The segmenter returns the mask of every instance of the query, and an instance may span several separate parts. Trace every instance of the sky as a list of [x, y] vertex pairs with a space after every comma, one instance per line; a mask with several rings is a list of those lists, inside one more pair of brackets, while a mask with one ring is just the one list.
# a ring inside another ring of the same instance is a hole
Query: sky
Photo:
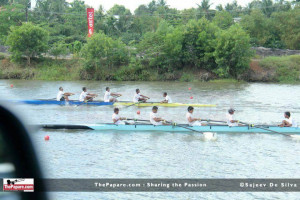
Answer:
[[[146, 4], [147, 4], [152, 1], [150, 0], [101, 0], [85, 0], [86, 4], [91, 6], [96, 9], [98, 9], [100, 5], [104, 5], [103, 6], [106, 11], [108, 10], [116, 4], [123, 5], [127, 8], [131, 10], [133, 12], [139, 5]], [[187, 8], [197, 7], [197, 3], [200, 4], [202, 0], [166, 0], [167, 4], [168, 5], [172, 8], [176, 8], [180, 10]], [[224, 5], [228, 3], [230, 3], [234, 0], [221, 0], [223, 1], [217, 0], [212, 0], [210, 1], [213, 5], [212, 4], [212, 8], [220, 4]], [[252, 1], [253, 0], [237, 0], [238, 4], [242, 6], [246, 6], [248, 3]], [[72, 2], [72, 0], [68, 0], [68, 2]]]

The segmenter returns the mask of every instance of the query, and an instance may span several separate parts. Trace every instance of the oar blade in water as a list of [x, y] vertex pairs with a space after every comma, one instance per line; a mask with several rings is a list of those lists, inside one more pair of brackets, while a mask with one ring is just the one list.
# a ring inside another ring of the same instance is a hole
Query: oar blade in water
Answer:
[[294, 139], [299, 140], [300, 140], [300, 135], [288, 135]]
[[206, 140], [216, 140], [217, 138], [217, 134], [213, 132], [203, 132], [203, 135]]

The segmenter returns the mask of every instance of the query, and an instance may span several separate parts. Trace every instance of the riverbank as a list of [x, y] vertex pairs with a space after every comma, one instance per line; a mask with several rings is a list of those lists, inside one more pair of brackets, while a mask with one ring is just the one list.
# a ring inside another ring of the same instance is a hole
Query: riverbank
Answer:
[[[61, 80], [65, 81], [74, 80], [95, 80], [118, 81], [179, 81], [186, 82], [209, 81], [224, 81], [224, 79], [220, 79], [217, 75], [204, 69], [196, 70], [185, 68], [185, 70], [180, 70], [164, 73], [160, 73], [155, 69], [151, 69], [138, 63], [127, 66], [123, 66], [116, 68], [102, 68], [89, 70], [82, 59], [54, 59], [46, 58], [33, 60], [32, 64], [29, 66], [25, 64], [26, 62], [17, 63], [11, 62], [9, 58], [2, 54], [0, 57], [0, 79], [16, 79], [39, 80]], [[238, 77], [238, 81], [259, 82], [286, 82], [291, 83], [300, 82], [300, 55], [291, 55], [293, 56], [272, 57], [268, 57], [261, 59], [253, 59], [250, 64], [248, 71]], [[225, 81], [237, 81], [232, 78]]]
[[261, 59], [252, 60], [250, 64], [250, 68], [247, 73], [242, 76], [242, 79], [249, 82], [272, 82], [291, 83], [295, 83], [300, 82], [300, 55], [290, 55], [292, 56], [273, 57], [275, 56], [268, 57]]

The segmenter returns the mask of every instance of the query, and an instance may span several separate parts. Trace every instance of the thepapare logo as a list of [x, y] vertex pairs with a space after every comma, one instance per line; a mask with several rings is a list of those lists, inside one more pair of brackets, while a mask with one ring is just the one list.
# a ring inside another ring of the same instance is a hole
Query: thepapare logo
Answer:
[[17, 178], [5, 179], [4, 177], [3, 182], [3, 191], [15, 191], [30, 192], [34, 192], [34, 179], [29, 179]]

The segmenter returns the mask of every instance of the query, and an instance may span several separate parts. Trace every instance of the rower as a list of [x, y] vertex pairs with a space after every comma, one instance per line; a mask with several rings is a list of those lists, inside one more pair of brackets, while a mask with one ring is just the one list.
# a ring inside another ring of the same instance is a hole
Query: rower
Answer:
[[112, 116], [113, 123], [117, 125], [125, 125], [125, 122], [121, 120], [126, 120], [127, 118], [120, 117], [119, 114], [119, 108], [114, 108], [114, 112]]
[[189, 106], [187, 110], [189, 111], [186, 113], [186, 118], [188, 122], [189, 126], [200, 126], [202, 125], [200, 121], [202, 120], [199, 118], [194, 118], [193, 115], [194, 108], [191, 106]]
[[57, 99], [56, 97], [57, 101], [69, 101], [69, 98], [67, 97], [74, 95], [74, 93], [64, 93], [63, 91], [63, 87], [59, 87], [59, 92], [57, 94]]
[[164, 119], [163, 119], [157, 115], [158, 108], [157, 106], [153, 106], [152, 111], [150, 114], [150, 123], [154, 125], [167, 125], [167, 124]]
[[[121, 94], [116, 93], [112, 93], [110, 92], [110, 88], [108, 87], [106, 87], [106, 91], [104, 97], [104, 102], [115, 102], [119, 101], [115, 98], [122, 96]], [[114, 96], [115, 97], [110, 97], [110, 96]]]
[[172, 103], [172, 101], [170, 97], [168, 95], [166, 91], [165, 93], [164, 91], [163, 96], [165, 98], [162, 102], [161, 100], [161, 103]]
[[297, 122], [291, 117], [291, 113], [287, 111], [287, 112], [284, 113], [285, 120], [282, 121], [282, 124], [281, 124], [277, 126], [284, 127], [297, 127]]
[[87, 88], [85, 87], [83, 87], [82, 90], [83, 90], [81, 94], [80, 93], [79, 101], [84, 102], [90, 102], [94, 100], [92, 99], [96, 97], [99, 95], [90, 93], [87, 92]]
[[134, 95], [133, 102], [136, 103], [143, 102], [144, 103], [149, 99], [151, 98], [148, 97], [140, 94], [140, 90], [138, 89], [136, 89], [136, 94]]
[[234, 120], [233, 117], [235, 110], [232, 108], [231, 107], [228, 111], [228, 113], [226, 115], [227, 122], [228, 126], [238, 126], [238, 122], [239, 122], [238, 120]]

